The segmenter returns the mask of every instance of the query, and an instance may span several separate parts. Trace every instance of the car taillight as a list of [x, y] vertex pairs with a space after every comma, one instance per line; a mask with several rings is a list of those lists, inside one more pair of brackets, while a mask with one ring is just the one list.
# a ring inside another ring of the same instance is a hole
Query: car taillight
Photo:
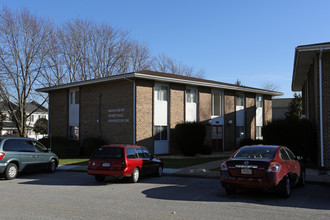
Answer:
[[126, 163], [127, 162], [123, 161], [121, 163], [121, 168], [125, 169], [126, 167]]
[[223, 162], [221, 165], [221, 170], [228, 170], [226, 163], [227, 162]]
[[0, 160], [4, 158], [5, 154], [1, 152], [0, 153]]
[[267, 170], [267, 172], [279, 172], [281, 168], [281, 164], [280, 164], [276, 162], [271, 162]]

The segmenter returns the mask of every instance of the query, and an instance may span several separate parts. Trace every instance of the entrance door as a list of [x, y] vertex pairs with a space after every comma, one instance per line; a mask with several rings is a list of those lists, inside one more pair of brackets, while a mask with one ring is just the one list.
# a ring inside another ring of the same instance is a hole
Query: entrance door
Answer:
[[221, 126], [212, 126], [212, 151], [215, 152], [223, 151], [223, 126], [219, 125]]

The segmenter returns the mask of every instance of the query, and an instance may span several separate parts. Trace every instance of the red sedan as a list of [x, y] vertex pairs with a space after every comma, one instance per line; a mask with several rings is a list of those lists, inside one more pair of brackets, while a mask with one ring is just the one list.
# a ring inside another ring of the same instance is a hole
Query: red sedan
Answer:
[[298, 160], [301, 157], [296, 157], [291, 150], [283, 146], [277, 146], [257, 145], [255, 146], [246, 146], [239, 149], [226, 161], [221, 164], [220, 178], [221, 184], [225, 189], [228, 195], [229, 194], [235, 193], [237, 189], [260, 189], [280, 192], [282, 196], [288, 198], [290, 195], [292, 187], [297, 184], [303, 186], [305, 182], [305, 172]]

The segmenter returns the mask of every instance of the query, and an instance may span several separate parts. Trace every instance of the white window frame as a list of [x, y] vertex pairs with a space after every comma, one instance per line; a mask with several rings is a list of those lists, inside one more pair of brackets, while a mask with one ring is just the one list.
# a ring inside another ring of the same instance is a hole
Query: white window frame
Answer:
[[[224, 94], [222, 90], [216, 89], [212, 89], [211, 100], [212, 98], [211, 102], [212, 102], [211, 104], [212, 116], [222, 116], [224, 115], [223, 111], [224, 107]], [[219, 112], [220, 112], [219, 114], [215, 114], [215, 94], [218, 93], [219, 95], [220, 100], [219, 101]]]

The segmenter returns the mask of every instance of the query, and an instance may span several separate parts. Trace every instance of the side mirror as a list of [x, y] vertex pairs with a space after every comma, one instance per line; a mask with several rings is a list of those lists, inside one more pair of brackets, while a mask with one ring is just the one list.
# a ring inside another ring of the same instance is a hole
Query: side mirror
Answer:
[[303, 156], [296, 156], [296, 160], [301, 161], [303, 160]]

